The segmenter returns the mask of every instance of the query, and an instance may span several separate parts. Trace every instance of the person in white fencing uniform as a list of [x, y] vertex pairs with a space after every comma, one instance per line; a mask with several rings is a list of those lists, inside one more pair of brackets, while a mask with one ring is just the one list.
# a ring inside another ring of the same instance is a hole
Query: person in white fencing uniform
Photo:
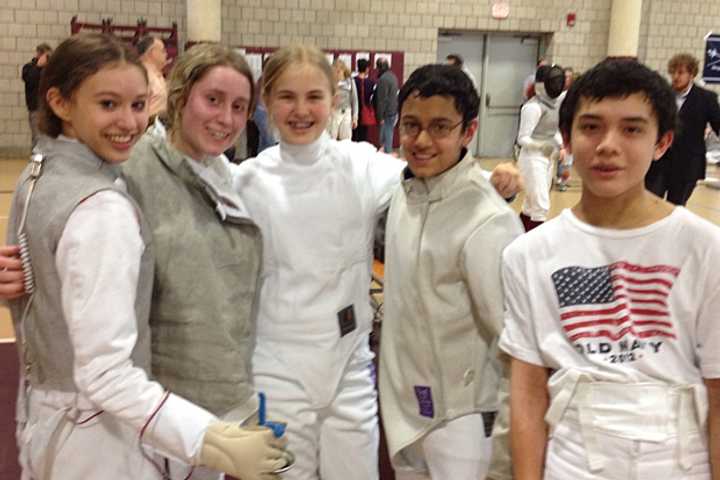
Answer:
[[500, 284], [501, 250], [523, 231], [516, 215], [485, 179], [479, 163], [466, 149], [476, 130], [479, 98], [470, 78], [454, 65], [426, 65], [414, 71], [399, 93], [400, 140], [407, 163], [401, 188], [393, 195], [386, 229], [385, 305], [380, 352], [379, 392], [390, 456], [397, 480], [476, 480], [485, 478], [491, 455], [490, 425], [497, 406], [498, 381], [497, 340], [502, 328], [503, 299]]
[[506, 296], [506, 324], [499, 347], [512, 357], [510, 403], [514, 478], [614, 480], [638, 479], [715, 480], [720, 472], [720, 330], [717, 323], [720, 299], [720, 228], [655, 196], [645, 188], [644, 177], [652, 161], [659, 159], [672, 142], [677, 110], [672, 90], [661, 76], [634, 60], [606, 60], [585, 73], [570, 89], [560, 111], [560, 125], [567, 150], [575, 156], [575, 167], [582, 180], [582, 197], [576, 206], [512, 243], [504, 253], [503, 280]]
[[332, 139], [341, 140], [346, 140], [351, 139], [353, 130], [357, 127], [359, 111], [358, 100], [358, 96], [355, 82], [347, 65], [341, 59], [336, 59], [333, 63], [333, 68], [337, 80], [336, 95], [334, 102], [334, 106], [328, 127], [328, 133]]
[[517, 141], [521, 148], [518, 158], [518, 166], [525, 184], [525, 196], [520, 217], [527, 232], [546, 220], [550, 207], [550, 191], [553, 174], [553, 161], [557, 159], [562, 141], [558, 128], [558, 111], [563, 98], [564, 73], [561, 67], [544, 65], [539, 67], [536, 74], [535, 95], [522, 106]]

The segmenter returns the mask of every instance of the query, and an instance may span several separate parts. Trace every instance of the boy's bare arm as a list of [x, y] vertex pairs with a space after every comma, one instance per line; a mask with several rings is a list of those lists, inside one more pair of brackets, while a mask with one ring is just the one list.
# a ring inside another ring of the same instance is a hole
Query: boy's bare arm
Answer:
[[720, 480], [720, 379], [705, 379], [704, 382], [707, 388], [709, 409], [708, 416], [708, 436], [709, 454], [712, 476], [712, 480]]
[[510, 403], [510, 415], [511, 421], [510, 438], [514, 472], [516, 480], [542, 480], [544, 471], [545, 453], [548, 432], [544, 418], [549, 405], [549, 400], [547, 387], [548, 371], [545, 367], [535, 365], [513, 358], [511, 362]]

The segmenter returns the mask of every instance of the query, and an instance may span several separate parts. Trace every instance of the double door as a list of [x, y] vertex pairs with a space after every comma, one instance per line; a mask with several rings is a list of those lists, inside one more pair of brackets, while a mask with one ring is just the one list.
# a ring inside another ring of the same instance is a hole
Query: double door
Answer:
[[525, 79], [534, 73], [540, 52], [541, 34], [492, 34], [477, 32], [441, 32], [438, 39], [437, 61], [443, 63], [448, 54], [455, 53], [462, 56], [466, 66], [477, 80], [478, 93], [480, 97], [479, 128], [470, 145], [471, 151], [478, 157], [506, 158], [511, 157], [519, 120], [519, 113], [523, 102], [522, 89]]

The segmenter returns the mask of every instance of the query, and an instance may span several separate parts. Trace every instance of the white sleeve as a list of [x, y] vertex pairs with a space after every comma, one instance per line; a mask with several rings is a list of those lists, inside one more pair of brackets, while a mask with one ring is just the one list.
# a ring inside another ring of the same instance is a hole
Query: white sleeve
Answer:
[[[101, 191], [83, 201], [70, 215], [58, 244], [55, 261], [62, 287], [62, 306], [72, 343], [74, 379], [78, 388], [94, 405], [140, 431], [161, 401], [165, 390], [160, 384], [149, 380], [145, 371], [133, 365], [131, 355], [137, 339], [135, 303], [141, 256], [145, 247], [141, 238], [138, 219], [132, 204], [117, 191]], [[189, 463], [199, 452], [207, 425], [214, 419], [214, 415], [175, 395], [170, 395], [151, 426], [147, 430], [144, 440], [166, 453]]]
[[365, 174], [370, 183], [376, 214], [380, 214], [384, 210], [388, 208], [392, 195], [401, 182], [402, 178], [402, 172], [407, 164], [406, 162], [386, 153], [380, 152], [371, 144], [364, 142], [358, 142], [342, 141], [340, 143], [351, 148], [351, 155], [356, 166], [360, 162], [364, 162]]
[[539, 122], [542, 115], [542, 110], [537, 104], [531, 102], [524, 104], [521, 110], [517, 142], [522, 147], [539, 147], [539, 143], [531, 138], [532, 135]]
[[499, 345], [501, 350], [515, 358], [539, 366], [544, 366], [536, 339], [536, 333], [527, 291], [520, 278], [528, 278], [513, 267], [514, 263], [508, 259], [508, 249], [503, 253], [502, 277], [505, 307], [504, 312], [504, 329], [501, 335]]
[[508, 211], [495, 215], [474, 231], [465, 244], [463, 251], [462, 267], [472, 301], [478, 330], [484, 335], [488, 337], [488, 343], [495, 340], [503, 329], [503, 296], [501, 274], [502, 252], [515, 238], [521, 234], [521, 229], [517, 215]]
[[[720, 309], [720, 286], [716, 283], [707, 286], [713, 287], [714, 291], [705, 297], [705, 301], [701, 308], [697, 324], [697, 345], [701, 376], [706, 379], [716, 379], [720, 378], [720, 329], [717, 322]], [[714, 264], [709, 262], [708, 265]]]

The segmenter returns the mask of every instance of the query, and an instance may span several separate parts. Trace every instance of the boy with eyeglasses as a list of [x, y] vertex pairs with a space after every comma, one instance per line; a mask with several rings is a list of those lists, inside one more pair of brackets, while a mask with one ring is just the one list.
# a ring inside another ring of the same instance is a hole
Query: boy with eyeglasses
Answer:
[[500, 274], [501, 251], [523, 231], [517, 217], [486, 179], [477, 160], [466, 150], [478, 126], [479, 99], [470, 79], [461, 70], [449, 65], [427, 65], [413, 72], [399, 93], [401, 146], [407, 163], [401, 188], [393, 195], [387, 225], [385, 279], [385, 313], [380, 353], [380, 398], [390, 454], [397, 480], [426, 479], [484, 479], [490, 458], [489, 432], [492, 414], [497, 408], [499, 366], [496, 360], [498, 335], [502, 329], [503, 303]]

